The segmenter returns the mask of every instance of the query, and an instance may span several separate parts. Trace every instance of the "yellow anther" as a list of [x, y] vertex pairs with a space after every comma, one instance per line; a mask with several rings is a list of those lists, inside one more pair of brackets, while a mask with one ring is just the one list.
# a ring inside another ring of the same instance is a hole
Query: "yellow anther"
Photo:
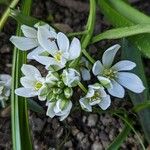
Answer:
[[35, 90], [37, 90], [37, 91], [42, 87], [42, 83], [38, 81], [37, 81], [35, 85]]
[[60, 62], [62, 57], [62, 53], [61, 52], [57, 52], [54, 57], [57, 62]]

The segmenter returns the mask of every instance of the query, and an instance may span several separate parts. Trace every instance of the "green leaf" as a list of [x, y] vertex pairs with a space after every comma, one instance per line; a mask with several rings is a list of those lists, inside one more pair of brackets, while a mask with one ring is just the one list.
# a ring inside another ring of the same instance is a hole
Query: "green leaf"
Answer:
[[111, 6], [122, 15], [133, 22], [139, 24], [137, 23], [150, 24], [150, 17], [139, 11], [128, 4], [122, 0], [116, 0], [118, 1], [114, 0], [108, 0], [106, 1], [110, 2]]
[[45, 114], [45, 111], [42, 106], [41, 107], [38, 103], [31, 99], [28, 99], [27, 101], [27, 105], [29, 109], [33, 111], [41, 114]]
[[147, 101], [139, 104], [137, 104], [137, 105], [133, 107], [133, 111], [138, 112], [144, 109], [149, 108], [150, 108], [150, 100]]
[[[32, 150], [31, 137], [29, 127], [28, 116], [27, 103], [25, 98], [15, 95], [15, 89], [19, 87], [20, 85], [19, 81], [22, 74], [21, 72], [21, 68], [22, 64], [26, 63], [26, 53], [24, 52], [19, 51], [17, 48], [14, 48], [13, 59], [12, 78], [12, 84], [11, 101], [11, 105], [12, 129], [12, 134], [13, 146], [13, 150]], [[29, 14], [32, 1], [33, 0], [23, 0], [21, 4], [22, 4], [22, 12], [27, 15]], [[18, 36], [22, 34], [21, 33], [20, 25], [18, 25], [17, 31], [16, 35], [17, 34]]]
[[[122, 53], [123, 59], [131, 60], [131, 61], [135, 62], [137, 66], [136, 67], [133, 71], [133, 73], [137, 74], [141, 79], [143, 81], [144, 85], [146, 88], [143, 93], [139, 94], [136, 94], [129, 91], [130, 92], [128, 92], [132, 102], [133, 103], [135, 107], [139, 104], [149, 102], [149, 97], [150, 97], [148, 89], [149, 89], [148, 86], [145, 75], [144, 70], [144, 69], [140, 53], [131, 43], [124, 39], [122, 43]], [[139, 117], [139, 120], [142, 126], [143, 130], [145, 134], [145, 136], [148, 142], [150, 143], [150, 118], [149, 120], [150, 114], [150, 109], [147, 108], [142, 110], [138, 113]]]
[[0, 32], [3, 28], [3, 27], [9, 16], [10, 10], [10, 8], [14, 8], [17, 4], [19, 1], [20, 0], [12, 0], [12, 1], [3, 14], [0, 20]]
[[137, 137], [138, 141], [139, 139], [139, 143], [140, 143], [143, 150], [147, 150], [146, 149], [142, 141], [142, 140], [134, 128], [132, 124], [133, 124], [133, 121], [129, 120], [129, 118], [128, 118], [116, 113], [113, 114], [118, 117], [122, 120], [130, 127]]
[[[149, 19], [149, 17], [143, 14], [144, 15], [140, 15], [141, 13], [137, 10], [131, 7], [126, 3], [120, 0], [114, 1], [113, 0], [113, 4], [115, 4], [119, 3], [120, 4], [119, 2], [122, 2], [121, 5], [115, 5], [115, 9], [114, 6], [114, 5], [112, 7], [112, 0], [111, 3], [107, 0], [98, 0], [98, 3], [100, 7], [100, 9], [104, 14], [107, 19], [114, 25], [112, 26], [121, 27], [130, 26], [138, 24], [148, 23], [149, 22], [150, 24], [148, 17]], [[128, 38], [144, 55], [150, 58], [150, 34], [147, 33], [145, 34], [133, 36]], [[134, 19], [136, 18], [140, 18], [140, 16], [145, 16], [143, 20], [141, 22], [140, 19]], [[134, 9], [134, 17], [129, 17], [132, 15]], [[128, 11], [129, 6], [130, 8]], [[126, 7], [127, 5], [128, 7]], [[131, 10], [132, 8], [132, 12]], [[144, 23], [143, 21], [144, 19]], [[125, 9], [122, 9], [123, 8]]]
[[128, 135], [130, 133], [131, 129], [126, 123], [125, 126], [122, 131], [122, 132], [119, 133], [119, 134], [109, 146], [107, 149], [108, 150], [115, 150], [119, 149], [121, 145]]
[[94, 36], [91, 43], [93, 44], [94, 43], [102, 40], [111, 39], [117, 39], [125, 37], [133, 36], [134, 35], [146, 33], [150, 33], [150, 24], [137, 24], [139, 25], [135, 25], [127, 27], [122, 27], [114, 29], [111, 29], [104, 32], [98, 35]]
[[18, 10], [12, 9], [10, 11], [10, 16], [16, 20], [18, 22], [22, 24], [24, 24], [30, 26], [34, 26], [34, 24], [38, 23], [36, 22], [41, 22], [41, 21], [33, 17], [25, 15], [24, 13]]

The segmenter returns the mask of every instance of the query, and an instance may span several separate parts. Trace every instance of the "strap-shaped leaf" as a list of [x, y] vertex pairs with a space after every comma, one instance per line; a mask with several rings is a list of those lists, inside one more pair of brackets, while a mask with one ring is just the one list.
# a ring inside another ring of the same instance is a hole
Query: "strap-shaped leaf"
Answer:
[[[133, 73], [137, 74], [142, 80], [144, 83], [144, 85], [146, 88], [143, 93], [139, 94], [135, 94], [131, 92], [129, 92], [129, 97], [130, 95], [131, 100], [135, 107], [141, 105], [141, 103], [148, 102], [149, 102], [149, 95], [148, 86], [145, 75], [144, 70], [144, 68], [142, 62], [141, 56], [139, 52], [131, 43], [124, 39], [122, 43], [122, 55], [123, 59], [127, 59], [132, 61], [136, 63], [137, 65], [135, 69], [134, 68]], [[148, 142], [150, 143], [150, 110], [149, 108], [145, 108], [138, 113], [140, 122], [142, 126], [143, 130], [145, 134], [145, 136]]]
[[[121, 2], [119, 1], [122, 1], [121, 5], [115, 5], [115, 9], [114, 6], [114, 4], [112, 7], [112, 3], [111, 3], [107, 0], [98, 0], [98, 3], [100, 7], [100, 9], [104, 14], [109, 21], [114, 25], [112, 26], [121, 27], [129, 26], [133, 25], [147, 23], [149, 22], [148, 16], [144, 17], [144, 22], [139, 19], [132, 19], [135, 17], [136, 18], [140, 18], [140, 16], [142, 17], [145, 14], [138, 16], [140, 15], [139, 11], [131, 7], [130, 8], [128, 11], [128, 7], [125, 9], [125, 7], [129, 5], [121, 0], [113, 1], [113, 4]], [[133, 36], [128, 38], [145, 56], [150, 57], [150, 34], [146, 34], [148, 33], [140, 35]], [[134, 17], [133, 16], [132, 12], [133, 12], [134, 9]], [[132, 11], [130, 11], [131, 10], [132, 8]], [[124, 9], [122, 9], [123, 7]], [[130, 17], [131, 16], [133, 17]]]
[[[29, 127], [28, 116], [27, 103], [25, 98], [15, 95], [15, 89], [19, 87], [20, 85], [20, 77], [22, 76], [21, 69], [22, 64], [26, 63], [26, 53], [24, 52], [19, 51], [17, 48], [14, 48], [13, 59], [12, 78], [12, 83], [11, 102], [11, 107], [12, 115], [11, 113], [12, 119], [12, 134], [13, 146], [13, 150], [32, 150], [31, 137]], [[25, 15], [29, 15], [32, 0], [23, 0], [21, 4], [22, 4], [22, 11]], [[21, 33], [20, 25], [18, 25], [17, 31], [16, 35], [17, 34], [18, 36], [22, 34]]]
[[114, 29], [111, 29], [99, 34], [100, 35], [96, 35], [95, 38], [94, 36], [91, 43], [93, 44], [94, 43], [102, 40], [109, 39], [117, 39], [131, 36], [139, 34], [148, 33], [150, 33], [150, 24], [137, 24], [139, 25], [135, 25], [126, 27], [122, 27]]

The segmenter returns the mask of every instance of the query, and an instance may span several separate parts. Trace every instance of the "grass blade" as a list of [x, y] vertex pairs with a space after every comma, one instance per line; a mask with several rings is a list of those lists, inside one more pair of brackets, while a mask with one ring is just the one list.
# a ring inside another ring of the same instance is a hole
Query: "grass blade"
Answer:
[[[11, 102], [12, 120], [12, 131], [13, 149], [16, 150], [32, 150], [31, 138], [29, 128], [28, 116], [27, 107], [27, 103], [25, 98], [21, 97], [19, 97], [14, 93], [15, 89], [19, 87], [20, 85], [19, 81], [21, 76], [21, 67], [23, 63], [26, 63], [26, 53], [24, 52], [19, 51], [17, 48], [14, 48], [13, 60], [12, 79], [12, 85]], [[29, 14], [32, 1], [33, 0], [25, 0], [23, 1], [22, 2], [22, 12], [27, 15]], [[21, 35], [20, 25], [18, 25], [17, 31], [16, 35]]]
[[[138, 24], [141, 24], [149, 22], [148, 16], [144, 17], [145, 19], [144, 18], [145, 21], [143, 22], [137, 19], [132, 20], [133, 17], [130, 18], [131, 15], [132, 17], [132, 11], [128, 11], [128, 9], [120, 9], [124, 6], [123, 5], [125, 5], [124, 7], [128, 5], [129, 6], [127, 3], [123, 3], [122, 1], [122, 5], [121, 5], [117, 5], [118, 8], [114, 8], [110, 2], [105, 0], [98, 0], [98, 3], [100, 7], [100, 9], [104, 14], [109, 21], [114, 25], [112, 26], [121, 27], [130, 26]], [[146, 34], [148, 33], [140, 35], [133, 36], [128, 38], [144, 55], [150, 58], [150, 34]], [[139, 11], [133, 8], [137, 13], [137, 15], [135, 17], [135, 18], [139, 18], [138, 13], [139, 15]], [[112, 1], [115, 3], [119, 3], [120, 1], [120, 0], [118, 1]], [[129, 15], [124, 15], [125, 13]], [[144, 13], [143, 15], [145, 16]], [[147, 18], [147, 21], [146, 19]]]
[[[124, 39], [122, 43], [122, 53], [123, 59], [127, 59], [132, 61], [136, 63], [137, 65], [135, 69], [134, 68], [133, 73], [137, 74], [142, 80], [146, 88], [143, 93], [139, 94], [135, 94], [131, 92], [129, 92], [129, 97], [130, 95], [131, 100], [135, 107], [139, 104], [149, 102], [149, 95], [148, 86], [145, 75], [144, 70], [144, 69], [140, 53], [139, 52], [131, 43]], [[140, 122], [142, 126], [143, 130], [145, 134], [145, 136], [148, 142], [150, 143], [150, 118], [149, 120], [150, 114], [150, 109], [147, 108], [142, 110], [138, 113]]]
[[10, 11], [10, 16], [16, 20], [18, 22], [22, 24], [29, 25], [27, 26], [32, 26], [38, 22], [42, 22], [41, 21], [33, 17], [29, 16], [27, 16], [18, 10], [12, 9]]
[[98, 35], [94, 36], [91, 43], [92, 43], [92, 44], [102, 40], [111, 39], [117, 39], [126, 37], [135, 35], [140, 34], [146, 33], [150, 33], [150, 24], [137, 24], [139, 25], [135, 25], [126, 27], [122, 27], [114, 29], [111, 29], [104, 32]]
[[122, 132], [119, 133], [119, 134], [115, 139], [109, 146], [107, 149], [108, 150], [115, 150], [119, 149], [119, 148], [128, 135], [130, 133], [131, 129], [126, 123], [125, 126], [122, 131]]
[[20, 0], [12, 0], [12, 1], [8, 7], [5, 11], [0, 20], [0, 32], [2, 30], [4, 25], [8, 18], [9, 17], [10, 9], [15, 7], [19, 1]]

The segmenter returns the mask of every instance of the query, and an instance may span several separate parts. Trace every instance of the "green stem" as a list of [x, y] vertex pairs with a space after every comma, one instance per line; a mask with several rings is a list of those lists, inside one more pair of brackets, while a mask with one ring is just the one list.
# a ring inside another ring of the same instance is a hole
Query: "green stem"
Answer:
[[95, 60], [91, 57], [85, 49], [83, 49], [82, 52], [87, 59], [93, 64], [94, 64]]
[[80, 88], [80, 90], [81, 88], [83, 92], [87, 93], [87, 90], [84, 85], [80, 82], [79, 81], [78, 85]]
[[14, 8], [17, 4], [19, 1], [20, 0], [13, 0], [8, 7], [2, 16], [1, 20], [0, 21], [0, 31], [1, 31], [6, 21], [9, 16], [9, 15], [11, 8]]

